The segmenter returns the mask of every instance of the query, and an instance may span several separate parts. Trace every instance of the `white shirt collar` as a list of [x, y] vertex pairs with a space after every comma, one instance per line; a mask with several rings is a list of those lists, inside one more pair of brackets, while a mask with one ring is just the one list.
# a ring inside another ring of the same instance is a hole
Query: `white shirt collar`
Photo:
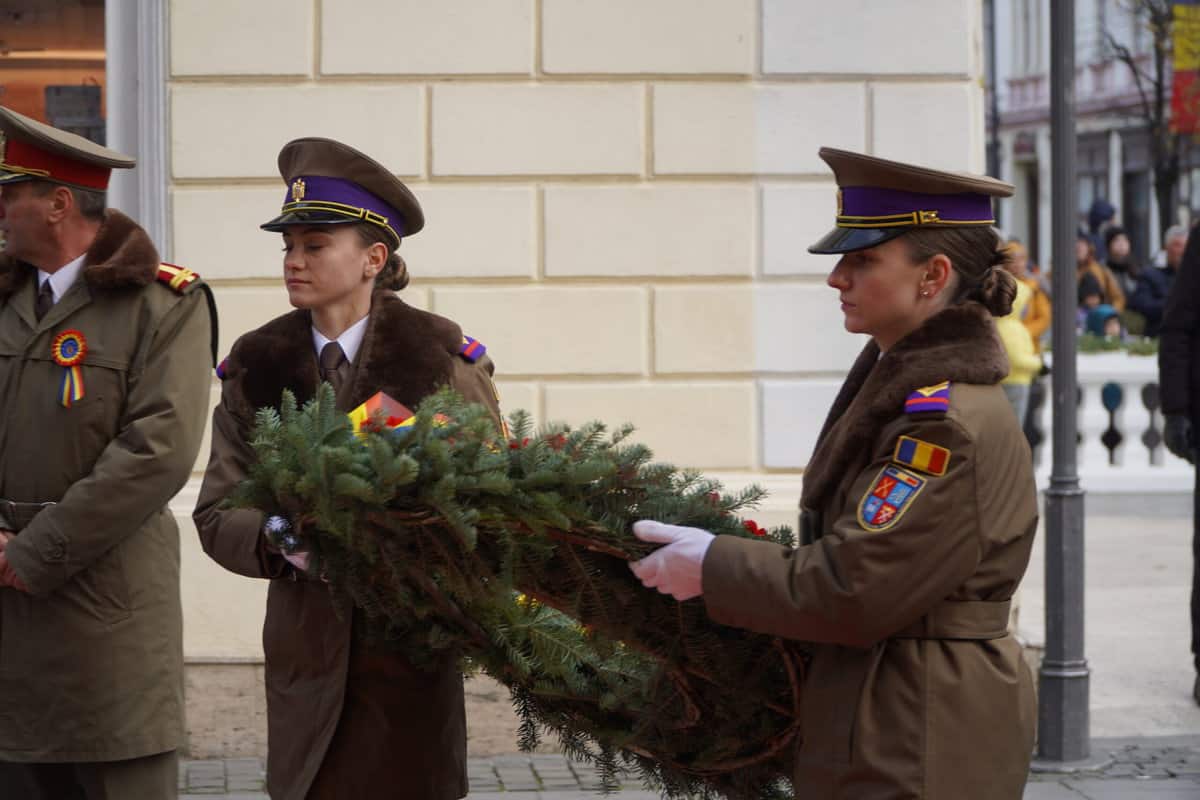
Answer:
[[[348, 361], [353, 363], [362, 342], [369, 317], [365, 316], [341, 334], [336, 340], [341, 347]], [[319, 332], [316, 328], [312, 327], [313, 342], [318, 357], [325, 345], [331, 341]]]
[[46, 280], [50, 282], [54, 302], [57, 303], [74, 283], [78, 277], [86, 258], [86, 252], [53, 273], [48, 273], [38, 269], [38, 285], [39, 291]]

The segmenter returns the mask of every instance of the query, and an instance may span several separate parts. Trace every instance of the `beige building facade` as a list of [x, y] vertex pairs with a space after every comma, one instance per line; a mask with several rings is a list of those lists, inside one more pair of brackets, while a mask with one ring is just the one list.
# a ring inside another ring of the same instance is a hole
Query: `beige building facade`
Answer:
[[[834, 259], [805, 252], [834, 219], [834, 185], [816, 149], [825, 144], [948, 168], [983, 170], [981, 1], [746, 0], [109, 0], [106, 7], [109, 144], [139, 155], [139, 170], [116, 178], [112, 203], [133, 212], [158, 239], [166, 259], [201, 272], [218, 297], [223, 353], [239, 335], [288, 310], [278, 236], [258, 230], [284, 200], [275, 160], [282, 143], [299, 136], [336, 137], [373, 155], [403, 178], [424, 205], [428, 227], [401, 246], [414, 282], [402, 295], [407, 302], [453, 318], [490, 348], [505, 409], [527, 408], [538, 420], [633, 422], [661, 459], [706, 471], [734, 486], [759, 481], [773, 492], [757, 521], [764, 524], [793, 524], [803, 468], [834, 392], [862, 342], [843, 330], [835, 293], [823, 283]], [[189, 485], [173, 503], [184, 538], [185, 651], [189, 664], [193, 751], [199, 754], [256, 750], [262, 703], [260, 634], [266, 586], [222, 571], [203, 555], [189, 520], [208, 446]]]
[[[284, 141], [306, 135], [337, 137], [377, 157], [408, 183], [424, 205], [428, 226], [400, 248], [414, 278], [403, 299], [454, 319], [490, 348], [506, 410], [528, 408], [539, 420], [633, 422], [661, 459], [718, 474], [733, 486], [757, 480], [773, 490], [760, 522], [792, 523], [803, 467], [839, 380], [862, 343], [843, 329], [835, 295], [823, 282], [833, 262], [804, 249], [832, 223], [835, 189], [816, 148], [831, 145], [958, 169], [983, 169], [979, 2], [936, 0], [915, 16], [907, 4], [848, 0], [836, 10], [817, 0], [443, 0], [172, 0], [167, 20], [168, 247], [172, 260], [199, 271], [214, 286], [222, 317], [221, 346], [289, 308], [282, 285], [279, 237], [257, 229], [284, 200], [274, 159]], [[186, 535], [187, 656], [198, 661], [258, 659], [263, 585], [221, 572]], [[192, 485], [176, 502], [185, 531], [205, 452]]]

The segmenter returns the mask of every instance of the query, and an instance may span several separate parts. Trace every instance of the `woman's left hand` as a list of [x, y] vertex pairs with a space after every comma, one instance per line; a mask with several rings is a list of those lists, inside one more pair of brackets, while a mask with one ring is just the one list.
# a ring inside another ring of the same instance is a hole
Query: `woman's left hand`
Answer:
[[666, 544], [640, 561], [630, 563], [630, 568], [646, 587], [655, 588], [661, 593], [670, 595], [681, 602], [702, 595], [702, 567], [705, 555], [715, 535], [701, 529], [671, 525], [642, 519], [634, 524], [633, 533], [642, 541]]

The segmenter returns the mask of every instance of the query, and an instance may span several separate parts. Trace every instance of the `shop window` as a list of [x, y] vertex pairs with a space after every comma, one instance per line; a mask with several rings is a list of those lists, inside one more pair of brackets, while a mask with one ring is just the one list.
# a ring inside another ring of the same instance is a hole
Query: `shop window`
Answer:
[[103, 0], [0, 0], [0, 104], [33, 118], [86, 137], [100, 144], [105, 144], [105, 8]]

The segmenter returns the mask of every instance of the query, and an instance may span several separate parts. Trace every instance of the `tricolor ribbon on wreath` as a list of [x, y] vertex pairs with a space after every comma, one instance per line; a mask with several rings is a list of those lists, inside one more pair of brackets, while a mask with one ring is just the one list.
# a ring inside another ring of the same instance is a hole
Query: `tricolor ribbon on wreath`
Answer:
[[65, 369], [59, 393], [62, 406], [69, 408], [76, 402], [84, 397], [84, 386], [81, 365], [87, 353], [86, 339], [80, 331], [72, 329], [61, 332], [55, 338], [52, 345], [52, 354], [54, 362]]

